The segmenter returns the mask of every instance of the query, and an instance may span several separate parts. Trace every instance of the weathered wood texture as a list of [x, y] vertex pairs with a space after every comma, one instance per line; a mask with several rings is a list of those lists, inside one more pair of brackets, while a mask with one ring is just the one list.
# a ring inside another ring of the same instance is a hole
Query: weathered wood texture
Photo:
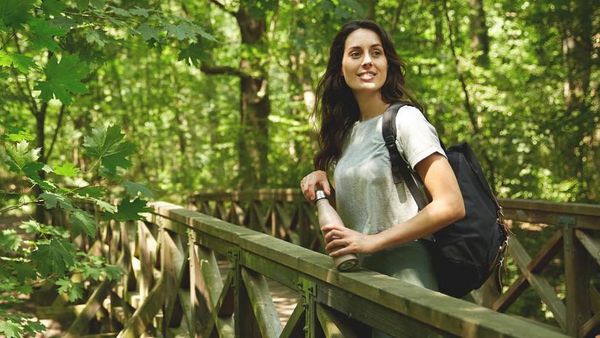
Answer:
[[[559, 329], [555, 329], [411, 285], [390, 277], [364, 270], [350, 273], [339, 273], [328, 256], [276, 238], [272, 234], [312, 247], [319, 243], [314, 208], [298, 195], [285, 190], [257, 194], [237, 194], [240, 201], [230, 205], [207, 201], [205, 205], [223, 217], [235, 217], [257, 223], [244, 227], [178, 206], [162, 202], [155, 203], [144, 221], [106, 224], [94, 242], [79, 241], [91, 253], [102, 255], [110, 262], [122, 266], [126, 274], [115, 286], [102, 284], [76, 312], [77, 318], [69, 332], [73, 336], [106, 332], [122, 337], [164, 336], [217, 337], [303, 337], [369, 336], [374, 329], [397, 337], [541, 337], [588, 336], [597, 330], [600, 296], [590, 283], [591, 263], [598, 263], [598, 236], [588, 217], [584, 226], [578, 226], [579, 214], [556, 214], [567, 209], [526, 202], [514, 204], [505, 211], [517, 221], [540, 217], [536, 205], [542, 207], [544, 213], [553, 214], [558, 223], [548, 227], [556, 232], [540, 252], [530, 256], [516, 239], [512, 238], [511, 255], [522, 274], [505, 293], [489, 302], [497, 310], [507, 309], [525, 288], [532, 286], [555, 315]], [[283, 328], [274, 310], [266, 278], [274, 280], [298, 292], [301, 297], [292, 315]], [[542, 274], [545, 266], [562, 251], [564, 256], [567, 288], [566, 300], [559, 298]], [[221, 276], [217, 259], [227, 258], [231, 266], [227, 276]], [[593, 207], [578, 207], [586, 216], [598, 220]], [[51, 309], [63, 308], [66, 302], [57, 300]], [[307, 229], [305, 233], [290, 234], [303, 227]], [[83, 329], [87, 322], [97, 331]]]
[[[503, 294], [498, 294], [495, 290], [492, 278], [479, 290], [473, 292], [472, 297], [477, 303], [498, 311], [506, 311], [530, 287], [534, 290], [552, 313], [555, 321], [560, 330], [571, 335], [585, 336], [595, 332], [600, 333], [598, 325], [598, 310], [591, 305], [590, 292], [597, 292], [592, 281], [592, 272], [597, 271], [600, 264], [600, 206], [596, 205], [525, 200], [500, 200], [507, 220], [514, 226], [521, 223], [542, 223], [545, 227], [543, 231], [554, 233], [538, 251], [531, 256], [515, 236], [511, 236], [508, 254], [518, 269], [520, 274], [513, 283], [506, 286]], [[190, 201], [190, 205], [202, 212], [251, 229], [257, 230], [308, 248], [323, 252], [321, 236], [317, 231], [315, 212], [314, 207], [295, 189], [281, 189], [241, 192], [217, 192], [196, 194]], [[556, 286], [551, 285], [542, 273], [556, 260], [560, 261], [566, 285], [566, 297], [560, 299]]]

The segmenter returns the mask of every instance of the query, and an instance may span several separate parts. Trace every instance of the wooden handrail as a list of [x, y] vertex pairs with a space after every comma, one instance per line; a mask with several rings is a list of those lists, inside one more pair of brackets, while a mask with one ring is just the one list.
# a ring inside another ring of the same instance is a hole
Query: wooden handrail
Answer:
[[[229, 257], [233, 265], [232, 270], [247, 276], [228, 285], [249, 285], [248, 273], [262, 275], [303, 293], [302, 304], [297, 305], [303, 308], [305, 320], [309, 330], [318, 330], [317, 318], [317, 308], [336, 312], [349, 326], [355, 320], [392, 334], [429, 335], [473, 337], [562, 337], [563, 334], [528, 321], [498, 313], [468, 302], [449, 297], [370, 271], [343, 273], [337, 271], [328, 256], [312, 251], [252, 230], [234, 225], [215, 218], [166, 203], [156, 203], [154, 207], [153, 221], [172, 234], [182, 237], [192, 231], [197, 245]], [[219, 299], [224, 298], [230, 290], [221, 290]], [[260, 316], [273, 317], [268, 314], [257, 312]], [[213, 308], [213, 312], [219, 312], [220, 308]], [[257, 318], [258, 323], [266, 318]], [[273, 332], [284, 332], [284, 328]], [[232, 294], [244, 293], [238, 290]], [[234, 318], [244, 318], [238, 314]], [[243, 336], [239, 331], [236, 335]]]
[[[522, 222], [546, 224], [544, 231], [554, 233], [540, 251], [530, 256], [514, 235], [510, 240], [509, 255], [521, 274], [506, 290], [502, 295], [492, 292], [494, 288], [483, 288], [473, 295], [476, 301], [498, 311], [506, 311], [528, 287], [533, 288], [552, 313], [559, 327], [565, 332], [575, 336], [585, 336], [593, 332], [600, 332], [598, 326], [600, 309], [590, 300], [600, 297], [591, 282], [592, 261], [600, 265], [600, 205], [574, 203], [559, 203], [546, 201], [528, 200], [500, 199], [500, 203], [503, 207], [505, 218], [515, 224]], [[315, 216], [314, 206], [305, 200], [298, 189], [260, 189], [262, 190], [240, 192], [236, 191], [204, 193], [194, 195], [190, 204], [200, 211], [234, 223], [258, 230], [312, 249], [323, 252], [323, 243], [320, 237]], [[565, 283], [567, 290], [565, 299], [561, 301], [542, 273], [558, 254], [564, 266]]]

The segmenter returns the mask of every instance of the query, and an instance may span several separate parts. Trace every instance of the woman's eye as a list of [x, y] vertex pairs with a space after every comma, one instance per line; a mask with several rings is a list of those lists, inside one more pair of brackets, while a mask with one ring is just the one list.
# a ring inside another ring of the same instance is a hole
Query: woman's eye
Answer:
[[371, 53], [375, 56], [381, 56], [383, 54], [382, 51], [378, 50], [376, 50]]
[[360, 57], [360, 53], [358, 52], [351, 52], [350, 55], [350, 57], [355, 58], [356, 58]]

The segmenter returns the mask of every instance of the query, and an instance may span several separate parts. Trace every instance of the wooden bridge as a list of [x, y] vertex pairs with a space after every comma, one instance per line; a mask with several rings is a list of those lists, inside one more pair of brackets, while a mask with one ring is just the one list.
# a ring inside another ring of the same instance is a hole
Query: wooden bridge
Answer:
[[[600, 333], [600, 303], [598, 266], [600, 262], [600, 206], [517, 200], [503, 200], [504, 212], [514, 227], [523, 222], [546, 225], [543, 231], [553, 233], [539, 251], [531, 256], [516, 237], [512, 237], [509, 248], [510, 261], [518, 268], [518, 277], [499, 295], [485, 288], [472, 293], [471, 301], [459, 300], [366, 270], [348, 273], [337, 272], [328, 256], [315, 251], [323, 247], [313, 207], [293, 190], [262, 190], [248, 193], [217, 193], [196, 195], [185, 208], [157, 201], [144, 221], [104, 224], [95, 243], [84, 244], [89, 253], [105, 256], [110, 262], [122, 266], [126, 272], [121, 281], [89, 286], [89, 296], [83, 304], [67, 304], [59, 296], [51, 306], [38, 308], [38, 315], [51, 314], [72, 321], [64, 337], [269, 337], [369, 337], [372, 328], [400, 337], [592, 337]], [[527, 289], [534, 290], [554, 319], [554, 326], [518, 316], [503, 314]], [[562, 298], [543, 274], [548, 266], [561, 267], [565, 290]], [[287, 314], [273, 303], [283, 299], [291, 306]]]

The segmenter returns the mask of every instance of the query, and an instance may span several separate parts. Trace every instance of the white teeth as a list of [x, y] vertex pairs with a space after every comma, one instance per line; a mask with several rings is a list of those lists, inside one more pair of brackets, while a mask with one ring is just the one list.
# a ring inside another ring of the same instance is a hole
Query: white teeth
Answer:
[[372, 73], [364, 73], [359, 76], [362, 79], [369, 80], [373, 78], [374, 76], [374, 74]]

